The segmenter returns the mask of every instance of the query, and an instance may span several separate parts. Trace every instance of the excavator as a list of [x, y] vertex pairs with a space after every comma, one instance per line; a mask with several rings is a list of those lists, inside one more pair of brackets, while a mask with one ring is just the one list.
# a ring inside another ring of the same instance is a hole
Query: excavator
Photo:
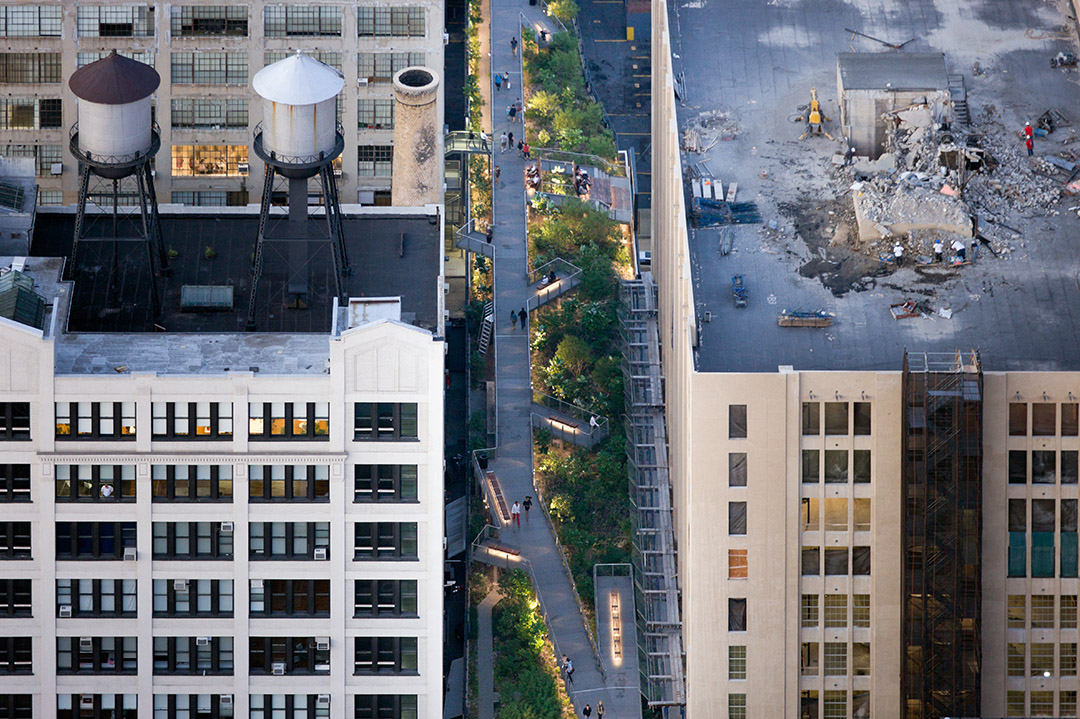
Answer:
[[794, 122], [807, 122], [807, 128], [798, 139], [802, 140], [811, 134], [823, 134], [831, 140], [835, 140], [828, 132], [824, 130], [823, 121], [831, 121], [831, 119], [824, 115], [821, 109], [817, 96], [815, 86], [810, 89], [811, 98], [808, 113], [796, 118]]

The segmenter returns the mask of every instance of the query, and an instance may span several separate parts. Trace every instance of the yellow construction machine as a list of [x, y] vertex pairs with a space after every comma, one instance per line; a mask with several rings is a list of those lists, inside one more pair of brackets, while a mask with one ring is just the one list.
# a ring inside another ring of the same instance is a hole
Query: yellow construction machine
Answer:
[[823, 134], [831, 140], [835, 139], [828, 132], [824, 130], [823, 121], [832, 121], [821, 110], [820, 104], [817, 98], [816, 88], [812, 87], [810, 91], [811, 96], [811, 100], [807, 114], [796, 118], [794, 122], [800, 122], [805, 121], [807, 125], [806, 129], [798, 139], [802, 140], [811, 134]]

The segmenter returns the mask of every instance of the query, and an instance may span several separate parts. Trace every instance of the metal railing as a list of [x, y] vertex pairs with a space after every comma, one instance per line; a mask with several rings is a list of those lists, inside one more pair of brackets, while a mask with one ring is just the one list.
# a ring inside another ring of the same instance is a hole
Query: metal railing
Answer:
[[[494, 145], [492, 138], [487, 138], [487, 148], [483, 148], [483, 141], [477, 131], [453, 131], [444, 135], [444, 153], [464, 152], [482, 154], [492, 154]], [[470, 133], [473, 137], [469, 137]]]
[[581, 272], [581, 268], [560, 257], [557, 257], [529, 271], [526, 278], [529, 286], [541, 281], [545, 277], [549, 276], [553, 270], [556, 274], [556, 281], [559, 281], [561, 275], [562, 279], [566, 279]]
[[[608, 429], [609, 421], [607, 417], [581, 406], [535, 390], [532, 394], [532, 402], [587, 424], [596, 429]], [[591, 425], [591, 419], [596, 419], [596, 425]]]
[[557, 162], [575, 163], [579, 165], [590, 166], [602, 171], [606, 174], [613, 177], [628, 177], [626, 166], [595, 155], [562, 150], [555, 148], [530, 148], [531, 158]]

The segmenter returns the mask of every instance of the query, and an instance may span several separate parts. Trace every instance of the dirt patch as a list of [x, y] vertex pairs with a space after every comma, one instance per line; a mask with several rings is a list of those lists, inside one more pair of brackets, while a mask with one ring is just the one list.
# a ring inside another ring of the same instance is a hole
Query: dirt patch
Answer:
[[847, 199], [828, 201], [804, 197], [795, 202], [782, 202], [777, 205], [778, 212], [792, 223], [797, 238], [802, 240], [812, 257], [798, 268], [799, 275], [817, 279], [837, 297], [852, 291], [863, 291], [873, 287], [877, 277], [888, 274], [888, 269], [879, 260], [853, 250], [850, 245], [854, 220], [851, 204]]

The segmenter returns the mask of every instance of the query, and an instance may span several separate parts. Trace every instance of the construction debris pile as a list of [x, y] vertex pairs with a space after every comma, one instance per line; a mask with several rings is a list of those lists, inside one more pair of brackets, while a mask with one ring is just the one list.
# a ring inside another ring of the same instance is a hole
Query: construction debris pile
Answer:
[[713, 148], [718, 142], [734, 140], [737, 130], [736, 124], [730, 117], [729, 113], [717, 110], [702, 112], [694, 122], [684, 130], [680, 139], [680, 143], [682, 151], [697, 153], [704, 153]]

